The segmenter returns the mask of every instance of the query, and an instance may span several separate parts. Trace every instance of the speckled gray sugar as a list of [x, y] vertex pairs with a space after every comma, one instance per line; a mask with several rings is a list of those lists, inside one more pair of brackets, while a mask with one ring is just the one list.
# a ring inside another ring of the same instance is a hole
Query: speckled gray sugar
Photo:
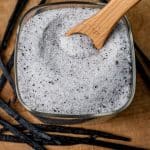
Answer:
[[99, 51], [94, 48], [92, 42], [88, 37], [81, 35], [74, 35], [69, 37], [65, 36], [65, 32], [71, 27], [94, 14], [99, 10], [97, 9], [83, 8], [62, 8], [64, 9], [49, 10], [36, 15], [27, 21], [25, 25], [21, 29], [18, 45], [17, 60], [17, 71], [19, 94], [24, 104], [31, 109], [42, 112], [57, 114], [71, 114], [75, 115], [88, 114], [97, 114], [105, 112], [108, 113], [119, 109], [125, 105], [131, 96], [132, 74], [132, 69], [130, 45], [128, 37], [128, 30], [124, 22], [120, 21], [103, 48]]

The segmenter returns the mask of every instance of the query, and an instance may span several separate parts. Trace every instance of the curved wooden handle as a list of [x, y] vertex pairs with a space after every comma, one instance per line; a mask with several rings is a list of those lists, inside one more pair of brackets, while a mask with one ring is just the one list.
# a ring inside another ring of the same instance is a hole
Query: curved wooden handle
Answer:
[[[112, 29], [116, 24], [121, 17], [131, 8], [137, 3], [141, 0], [111, 0], [104, 8], [93, 17], [90, 19], [89, 20], [90, 25], [95, 31], [96, 32], [100, 33], [101, 36], [97, 37], [98, 38], [102, 38], [101, 43], [98, 43], [98, 46], [95, 47], [102, 47], [102, 46], [104, 43], [109, 34], [112, 30]], [[97, 39], [93, 39], [93, 41], [97, 41]], [[96, 46], [97, 43], [94, 42]]]

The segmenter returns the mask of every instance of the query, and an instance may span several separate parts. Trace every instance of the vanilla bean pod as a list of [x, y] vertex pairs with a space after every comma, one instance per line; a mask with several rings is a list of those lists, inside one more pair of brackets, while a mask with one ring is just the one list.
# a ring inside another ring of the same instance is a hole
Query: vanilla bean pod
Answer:
[[[32, 124], [38, 128], [43, 131], [50, 132], [68, 133], [73, 134], [87, 135], [93, 137], [91, 136], [96, 137], [101, 137], [109, 139], [121, 140], [124, 141], [130, 141], [130, 138], [121, 136], [114, 134], [106, 132], [100, 131], [90, 129], [78, 128], [72, 127], [58, 126], [54, 125], [38, 124]], [[25, 129], [20, 125], [14, 125], [19, 131], [23, 131]], [[4, 129], [6, 128], [2, 128], [1, 130], [0, 128], [0, 133], [2, 133], [8, 130]]]
[[[4, 127], [2, 128], [0, 128], [0, 134], [4, 132], [8, 131], [8, 129]], [[18, 128], [18, 130], [19, 130], [19, 129]]]
[[[34, 140], [40, 144], [45, 145], [57, 145], [66, 146], [78, 144], [80, 142], [78, 141], [79, 139], [80, 138], [76, 137], [62, 136], [52, 135], [53, 137], [58, 138], [61, 142], [61, 144], [56, 143], [55, 141], [51, 141], [45, 140], [35, 137], [31, 136], [33, 135], [27, 134], [28, 137], [29, 135], [29, 137], [34, 139]], [[0, 134], [0, 141], [11, 142], [22, 143], [26, 143], [26, 140], [23, 140], [17, 137], [12, 135], [8, 135]]]
[[13, 80], [6, 67], [2, 61], [1, 56], [0, 58], [0, 67], [2, 70], [4, 75], [9, 82], [14, 92], [14, 93], [16, 97], [16, 92], [14, 80]]
[[121, 136], [106, 132], [93, 130], [89, 129], [80, 128], [70, 127], [60, 126], [50, 125], [46, 125], [42, 124], [38, 125], [35, 124], [35, 126], [36, 126], [42, 130], [47, 131], [53, 132], [68, 133], [75, 134], [86, 135], [101, 137], [111, 139], [121, 140], [126, 141], [130, 141], [130, 138], [125, 137]]
[[26, 143], [26, 140], [21, 139], [15, 136], [11, 135], [0, 134], [0, 141], [7, 142], [11, 142], [15, 143], [13, 142], [18, 143]]
[[[62, 142], [61, 143], [62, 146], [74, 145], [81, 144], [94, 145], [102, 147], [114, 149], [121, 150], [146, 150], [148, 149], [132, 146], [130, 146], [128, 145], [115, 143], [103, 141], [102, 140], [98, 140], [90, 138], [75, 137], [60, 135], [50, 135], [54, 138], [60, 139], [58, 140]], [[10, 135], [4, 135], [0, 134], [0, 139], [1, 141], [16, 142], [20, 143], [24, 143], [27, 141], [24, 141], [14, 136]], [[56, 143], [53, 141], [49, 141], [41, 139], [39, 139], [36, 137], [28, 133], [25, 134], [27, 135], [31, 138], [33, 138], [33, 139], [41, 144], [48, 145], [60, 145], [60, 144]]]
[[26, 4], [27, 4], [28, 0], [18, 0], [16, 4], [15, 8], [8, 22], [8, 23], [3, 39], [1, 45], [0, 50], [6, 49], [8, 44], [8, 42], [11, 36], [13, 30], [15, 26], [15, 24], [19, 16]]
[[149, 150], [147, 149], [134, 146], [127, 145], [118, 143], [114, 143], [100, 140], [94, 140], [96, 139], [91, 140], [93, 139], [84, 138], [78, 141], [80, 141], [80, 144], [85, 144], [99, 146], [107, 148], [109, 148], [117, 150]]
[[[120, 150], [146, 150], [145, 148], [135, 147], [137, 146], [131, 146], [123, 144], [108, 142], [106, 142], [102, 140], [98, 140], [94, 137], [75, 137], [63, 135], [58, 135], [54, 134], [56, 135], [48, 134], [55, 139], [59, 139], [59, 140], [61, 143], [62, 144], [66, 145], [70, 144], [68, 145], [72, 144], [70, 145], [80, 144], [93, 145], [109, 148]], [[35, 138], [35, 136], [30, 134], [31, 133], [26, 133], [26, 135], [31, 136], [33, 138]], [[52, 141], [51, 143], [48, 144], [61, 145]]]
[[[71, 138], [66, 136], [65, 137], [63, 136], [57, 136], [53, 135], [55, 136], [52, 135], [53, 137], [58, 138], [61, 142], [61, 144], [54, 141], [49, 141], [44, 139], [40, 139], [40, 138], [34, 136], [34, 137], [30, 134], [26, 134], [27, 136], [33, 139], [41, 145], [57, 145], [66, 146], [71, 145], [78, 144], [78, 138], [73, 138], [73, 140], [71, 139], [72, 137]], [[27, 141], [19, 138], [13, 135], [10, 135], [0, 134], [0, 141], [9, 142], [23, 143], [27, 143]]]
[[[9, 73], [10, 73], [11, 70], [13, 66], [14, 62], [14, 52], [13, 52], [7, 64], [6, 63], [6, 67]], [[7, 80], [4, 74], [2, 74], [0, 78], [0, 91], [1, 91]]]
[[34, 148], [38, 150], [43, 150], [46, 149], [41, 146], [36, 142], [31, 139], [30, 138], [19, 131], [13, 126], [11, 125], [6, 121], [4, 121], [1, 117], [0, 120], [0, 124], [4, 126], [11, 132], [16, 136], [22, 140], [27, 142], [26, 143], [33, 147]]
[[[5, 102], [2, 101], [4, 100], [0, 100], [0, 107], [4, 109], [5, 109], [6, 112], [13, 117], [21, 124], [26, 128], [38, 136], [43, 138], [45, 139], [52, 140], [51, 137], [49, 137], [46, 133], [42, 133], [39, 129], [35, 127], [23, 118], [12, 109], [10, 108], [9, 107]], [[18, 1], [16, 5], [15, 9], [10, 19], [9, 20], [5, 34], [2, 42], [1, 45], [0, 49], [5, 49], [7, 46], [7, 44], [13, 29], [15, 25], [15, 23], [18, 17], [21, 12], [23, 7], [24, 7], [28, 0], [18, 0]], [[15, 85], [13, 81], [6, 68], [1, 59], [0, 60], [0, 66], [2, 70], [4, 75], [10, 83], [14, 90], [15, 90]], [[16, 95], [16, 90], [15, 93]], [[59, 144], [59, 141], [58, 142]]]
[[45, 139], [50, 141], [53, 140], [57, 143], [61, 143], [56, 139], [54, 139], [47, 134], [41, 131], [41, 130], [30, 123], [20, 115], [14, 110], [7, 105], [4, 101], [5, 100], [0, 99], [0, 108], [4, 109], [7, 113], [17, 121], [24, 127], [30, 131], [30, 132], [34, 133], [37, 137]]

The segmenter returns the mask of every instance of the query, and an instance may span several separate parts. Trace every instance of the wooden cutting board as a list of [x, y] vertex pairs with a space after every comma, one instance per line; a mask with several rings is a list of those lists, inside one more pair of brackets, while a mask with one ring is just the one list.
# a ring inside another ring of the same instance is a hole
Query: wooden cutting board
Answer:
[[[150, 149], [150, 89], [141, 77], [140, 72], [137, 72], [137, 80], [136, 91], [135, 96], [133, 102], [128, 109], [127, 109], [114, 118], [106, 122], [101, 122], [99, 118], [83, 123], [72, 125], [73, 126], [99, 130], [115, 133], [128, 137], [129, 137], [133, 140], [129, 143], [125, 142], [119, 142], [125, 144], [144, 147]], [[150, 14], [149, 12], [150, 0], [143, 0], [140, 4], [131, 10], [128, 14], [130, 20], [132, 24], [134, 35], [134, 37], [141, 48], [143, 48], [145, 54], [149, 57], [150, 42], [149, 38], [150, 30], [149, 24]], [[0, 22], [0, 40], [2, 40], [3, 34], [7, 24], [8, 19], [15, 5], [16, 0], [0, 0], [0, 20], [4, 20]], [[95, 146], [79, 145], [74, 146], [64, 146], [66, 147], [58, 146], [47, 146], [48, 149], [53, 150], [98, 150], [105, 149], [100, 147]], [[15, 150], [29, 150], [31, 149], [28, 145], [24, 144], [9, 143], [0, 141], [0, 150]], [[23, 108], [19, 102], [12, 106], [21, 114], [27, 119], [35, 123], [39, 122], [39, 120], [33, 116], [24, 108]], [[8, 47], [6, 51], [2, 55], [4, 60], [7, 61], [11, 54], [14, 47], [16, 35], [16, 30], [15, 30], [11, 39]], [[7, 83], [3, 90], [1, 91], [0, 96], [5, 99], [8, 100], [13, 97], [13, 93], [8, 83]], [[38, 0], [30, 0], [24, 12], [38, 3]], [[0, 115], [9, 121], [14, 123], [16, 122], [1, 110]], [[13, 70], [12, 73], [13, 76]]]

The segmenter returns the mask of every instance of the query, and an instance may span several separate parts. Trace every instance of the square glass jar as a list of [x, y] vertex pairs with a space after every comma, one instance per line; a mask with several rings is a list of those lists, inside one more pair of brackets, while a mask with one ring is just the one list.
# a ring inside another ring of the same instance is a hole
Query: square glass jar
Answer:
[[97, 3], [79, 2], [61, 2], [57, 3], [53, 3], [35, 7], [30, 10], [25, 14], [20, 23], [17, 34], [17, 39], [15, 51], [15, 60], [14, 58], [15, 64], [15, 75], [16, 89], [19, 100], [25, 108], [35, 115], [46, 119], [53, 117], [64, 118], [78, 118], [82, 119], [87, 118], [91, 118], [99, 116], [102, 118], [107, 118], [111, 117], [127, 108], [132, 101], [134, 95], [135, 89], [135, 81], [136, 77], [135, 72], [135, 56], [134, 51], [133, 40], [131, 31], [130, 26], [126, 17], [123, 17], [122, 19], [126, 25], [128, 29], [128, 36], [130, 44], [130, 48], [132, 61], [132, 72], [131, 70], [132, 78], [132, 86], [130, 90], [131, 90], [131, 94], [130, 97], [125, 105], [123, 105], [120, 109], [113, 111], [105, 113], [93, 114], [86, 114], [82, 115], [74, 114], [57, 114], [47, 113], [39, 111], [35, 111], [35, 110], [30, 108], [23, 102], [18, 84], [19, 80], [18, 82], [17, 66], [18, 62], [17, 63], [18, 57], [18, 43], [21, 30], [28, 20], [36, 15], [45, 11], [50, 10], [62, 8], [79, 8], [77, 7], [86, 8], [101, 8], [105, 6], [105, 4], [101, 3]]

